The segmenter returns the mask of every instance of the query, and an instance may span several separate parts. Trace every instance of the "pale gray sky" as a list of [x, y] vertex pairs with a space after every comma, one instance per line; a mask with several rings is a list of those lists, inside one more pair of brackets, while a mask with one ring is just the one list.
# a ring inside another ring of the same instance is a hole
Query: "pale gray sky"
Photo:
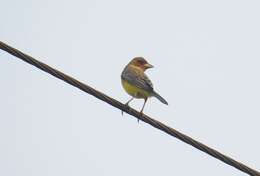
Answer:
[[[259, 60], [260, 34], [259, 11], [260, 1], [223, 0], [217, 1], [194, 1], [190, 0], [180, 1], [145, 1], [133, 0], [125, 1], [113, 0], [107, 1], [95, 0], [55, 1], [9, 0], [1, 3], [0, 12], [0, 39], [5, 42], [123, 102], [130, 98], [121, 87], [120, 72], [133, 56], [143, 56], [156, 67], [147, 72], [157, 91], [170, 103], [167, 107], [154, 98], [149, 100], [144, 112], [151, 116], [220, 151], [260, 171], [259, 143], [260, 103]], [[1, 87], [0, 98], [0, 175], [9, 176], [82, 176], [91, 175], [95, 176], [170, 175], [223, 175], [236, 176], [245, 174], [143, 123], [139, 123], [133, 118], [126, 114], [122, 117], [120, 111], [93, 97], [27, 64], [0, 50]], [[130, 105], [137, 109], [141, 108], [143, 101], [137, 99]]]

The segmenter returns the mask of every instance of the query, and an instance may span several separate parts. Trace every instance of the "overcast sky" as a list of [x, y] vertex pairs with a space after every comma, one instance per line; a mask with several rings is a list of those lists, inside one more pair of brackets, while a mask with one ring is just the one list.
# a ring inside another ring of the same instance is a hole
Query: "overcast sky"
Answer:
[[[9, 0], [1, 3], [0, 10], [0, 40], [66, 73], [122, 102], [126, 102], [130, 98], [121, 87], [120, 75], [124, 66], [135, 56], [143, 56], [156, 67], [147, 72], [157, 91], [170, 103], [166, 106], [154, 98], [150, 98], [143, 112], [154, 118], [260, 171], [259, 143], [260, 105], [260, 55], [259, 51], [260, 43], [260, 1], [225, 0], [213, 1], [199, 0], [169, 1], [131, 0], [126, 1], [114, 0], [93, 0], [55, 1]], [[142, 122], [138, 124], [136, 119], [126, 114], [122, 116], [119, 110], [35, 68], [0, 50], [0, 79], [1, 85], [0, 98], [0, 176], [87, 176], [120, 176], [147, 175], [151, 176], [166, 175], [225, 175], [234, 176], [247, 175]], [[138, 110], [142, 107], [143, 100], [135, 100], [130, 105]]]

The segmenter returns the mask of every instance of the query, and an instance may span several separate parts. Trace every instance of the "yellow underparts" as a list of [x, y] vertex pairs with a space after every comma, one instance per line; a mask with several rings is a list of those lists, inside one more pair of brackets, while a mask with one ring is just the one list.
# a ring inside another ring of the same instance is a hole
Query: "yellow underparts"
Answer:
[[128, 81], [122, 80], [122, 84], [126, 92], [130, 95], [136, 98], [141, 98], [145, 99], [151, 96], [151, 93], [147, 91], [137, 87], [129, 83]]

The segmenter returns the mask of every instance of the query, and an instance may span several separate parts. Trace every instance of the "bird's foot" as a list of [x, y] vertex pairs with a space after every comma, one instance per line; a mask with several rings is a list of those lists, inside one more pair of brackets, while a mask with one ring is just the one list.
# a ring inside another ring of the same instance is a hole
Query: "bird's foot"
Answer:
[[[140, 111], [140, 116], [143, 116], [144, 115], [142, 111]], [[140, 120], [138, 117], [137, 120], [138, 124]]]
[[[127, 104], [129, 103], [125, 103], [125, 104], [129, 110], [130, 106]], [[123, 115], [124, 111], [122, 109], [121, 113], [123, 117]]]

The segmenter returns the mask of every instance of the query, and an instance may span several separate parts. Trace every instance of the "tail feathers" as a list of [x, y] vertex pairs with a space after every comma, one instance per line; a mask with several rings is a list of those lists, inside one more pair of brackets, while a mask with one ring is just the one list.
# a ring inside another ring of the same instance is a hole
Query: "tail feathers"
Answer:
[[168, 102], [162, 97], [157, 93], [154, 91], [153, 92], [153, 96], [155, 97], [163, 103], [167, 105], [168, 105]]

